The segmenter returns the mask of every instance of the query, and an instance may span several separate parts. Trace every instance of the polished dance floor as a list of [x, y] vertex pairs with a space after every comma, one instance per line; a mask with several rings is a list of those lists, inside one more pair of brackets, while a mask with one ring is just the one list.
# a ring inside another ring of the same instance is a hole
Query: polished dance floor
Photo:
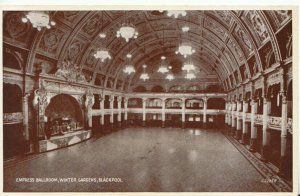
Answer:
[[55, 191], [59, 192], [64, 191], [72, 192], [77, 191], [89, 192], [89, 191], [128, 192], [138, 191], [143, 192], [191, 192], [228, 192], [271, 192], [276, 190], [264, 178], [221, 132], [212, 130], [167, 128], [129, 128], [101, 136], [96, 136], [85, 142], [62, 149], [28, 157], [17, 163], [4, 165], [4, 191], [11, 191], [15, 192], [24, 191], [37, 191], [42, 192]]

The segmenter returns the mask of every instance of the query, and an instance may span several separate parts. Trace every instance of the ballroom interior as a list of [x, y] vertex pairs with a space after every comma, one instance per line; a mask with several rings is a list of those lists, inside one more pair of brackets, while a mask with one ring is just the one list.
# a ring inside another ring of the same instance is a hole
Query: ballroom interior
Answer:
[[[3, 94], [3, 191], [8, 192], [216, 192], [293, 192], [293, 186], [293, 104], [293, 86], [292, 9], [286, 10], [95, 10], [49, 11], [45, 10], [3, 11], [2, 17], [3, 33]], [[62, 178], [73, 178], [72, 182], [59, 182]], [[83, 182], [81, 178], [88, 178], [90, 182]]]

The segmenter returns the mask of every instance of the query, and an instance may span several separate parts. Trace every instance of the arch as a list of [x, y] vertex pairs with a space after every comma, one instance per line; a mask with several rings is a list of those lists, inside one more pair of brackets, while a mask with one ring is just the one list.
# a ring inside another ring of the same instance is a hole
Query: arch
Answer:
[[151, 92], [165, 92], [165, 89], [161, 86], [159, 85], [154, 86], [152, 87]]
[[166, 102], [166, 108], [181, 108], [182, 100], [177, 98], [169, 98], [171, 99], [167, 99]]
[[173, 85], [175, 86], [171, 86], [169, 89], [169, 92], [183, 92], [184, 90], [183, 86], [179, 85]]
[[21, 61], [17, 55], [9, 50], [5, 50], [3, 58], [3, 66], [9, 68], [13, 69], [22, 70], [22, 66]]
[[149, 108], [161, 108], [162, 106], [162, 100], [159, 98], [149, 98], [148, 100], [147, 98], [147, 103], [146, 107]]
[[203, 108], [204, 104], [202, 99], [196, 98], [190, 98], [192, 99], [187, 99], [185, 104], [186, 108], [198, 109]]
[[47, 117], [48, 125], [51, 126], [57, 123], [61, 124], [63, 120], [78, 124], [76, 126], [77, 128], [82, 127], [83, 127], [84, 123], [84, 117], [83, 112], [78, 102], [73, 96], [66, 94], [59, 94], [55, 96], [51, 98], [51, 100], [45, 111], [45, 116]]
[[138, 86], [134, 88], [133, 91], [134, 92], [147, 92], [147, 90], [145, 86]]

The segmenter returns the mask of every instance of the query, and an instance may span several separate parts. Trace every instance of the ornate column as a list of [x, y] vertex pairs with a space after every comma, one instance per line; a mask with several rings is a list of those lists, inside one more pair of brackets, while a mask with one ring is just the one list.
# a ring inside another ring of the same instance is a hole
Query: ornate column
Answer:
[[110, 95], [109, 97], [110, 107], [110, 122], [112, 128], [114, 125], [114, 95]]
[[147, 98], [142, 98], [142, 100], [143, 104], [142, 102], [143, 106], [142, 104], [143, 112], [142, 110], [143, 113], [143, 119], [142, 126], [146, 126], [146, 104]]
[[122, 97], [120, 96], [117, 97], [118, 107], [118, 125], [120, 129], [122, 125], [121, 119], [123, 118], [121, 118], [122, 112], [121, 107], [122, 101]]
[[255, 125], [255, 116], [257, 112], [257, 101], [256, 103], [254, 96], [251, 101], [251, 126], [250, 124], [251, 130], [250, 142], [250, 146], [249, 150], [252, 152], [254, 152], [256, 150], [257, 136], [257, 127]]
[[162, 128], [166, 127], [165, 126], [165, 102], [166, 98], [162, 98]]
[[287, 174], [287, 167], [289, 167], [287, 164], [286, 148], [287, 144], [287, 124], [288, 120], [287, 115], [287, 106], [286, 93], [284, 92], [280, 92], [282, 99], [282, 105], [281, 124], [281, 153], [280, 162], [279, 173], [282, 177], [283, 176]]
[[185, 111], [186, 109], [185, 104], [186, 98], [182, 98], [181, 101], [182, 101], [181, 104], [181, 109], [182, 119], [181, 117], [182, 121], [182, 127], [184, 130], [185, 126]]
[[29, 142], [30, 137], [29, 133], [29, 129], [28, 125], [29, 121], [28, 116], [29, 111], [28, 110], [28, 98], [30, 94], [28, 93], [26, 93], [23, 97], [22, 99], [23, 103], [23, 129], [24, 137], [27, 143], [28, 142]]
[[271, 104], [267, 97], [264, 97], [263, 102], [263, 117], [262, 121], [263, 119], [262, 125], [263, 123], [262, 130], [262, 137], [263, 135], [262, 142], [261, 159], [263, 161], [267, 161], [269, 157], [268, 157], [270, 141], [270, 132], [269, 134], [267, 129], [268, 123], [268, 117], [269, 113], [270, 105]]
[[102, 95], [102, 97], [101, 95], [99, 99], [100, 103], [101, 116], [100, 123], [103, 128], [105, 123], [104, 118], [105, 115], [104, 108], [105, 95]]
[[243, 103], [243, 110], [242, 125], [242, 138], [241, 143], [244, 144], [245, 144], [247, 135], [248, 133], [248, 127], [246, 123], [246, 115], [248, 111], [248, 109], [247, 104], [248, 104], [246, 100], [244, 98]]
[[239, 140], [241, 135], [241, 129], [242, 125], [240, 117], [241, 103], [239, 100], [237, 103], [236, 118], [236, 124], [237, 122], [236, 126], [236, 130], [235, 139]]
[[124, 97], [124, 120], [126, 125], [127, 125], [128, 115], [128, 98], [126, 97]]
[[42, 88], [38, 89], [35, 90], [34, 93], [33, 105], [34, 107], [37, 111], [37, 132], [36, 139], [43, 138], [48, 139], [46, 138], [45, 137], [45, 124], [47, 121], [45, 114], [45, 110], [49, 103], [50, 103], [51, 97], [50, 92], [49, 94], [43, 86]]
[[206, 125], [207, 121], [207, 102], [208, 98], [206, 97], [204, 97], [203, 100], [204, 104], [203, 111], [203, 127], [206, 128], [206, 127], [207, 123]]
[[86, 115], [86, 128], [88, 129], [92, 127], [92, 109], [94, 102], [94, 95], [90, 92], [92, 91], [88, 91], [86, 95], [85, 103]]

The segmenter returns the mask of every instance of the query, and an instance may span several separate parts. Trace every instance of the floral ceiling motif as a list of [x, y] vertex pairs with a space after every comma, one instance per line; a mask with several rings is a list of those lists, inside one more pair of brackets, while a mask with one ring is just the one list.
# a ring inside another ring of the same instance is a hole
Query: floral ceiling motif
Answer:
[[260, 45], [262, 41], [263, 43], [269, 36], [266, 25], [264, 23], [262, 20], [262, 18], [253, 10], [249, 10], [246, 15], [246, 18], [250, 21], [252, 29], [251, 32], [259, 37], [259, 43]]

